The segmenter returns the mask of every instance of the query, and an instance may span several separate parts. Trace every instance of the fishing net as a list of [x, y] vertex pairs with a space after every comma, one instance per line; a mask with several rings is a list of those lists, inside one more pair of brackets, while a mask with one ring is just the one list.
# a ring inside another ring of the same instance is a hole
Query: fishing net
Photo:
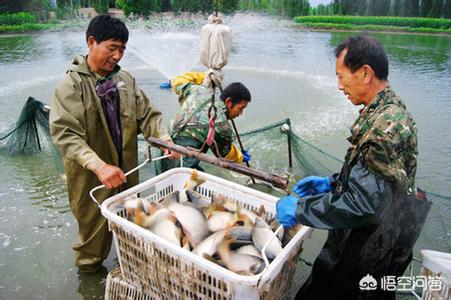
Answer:
[[[4, 131], [0, 133], [0, 148], [5, 149], [9, 155], [20, 155], [18, 154], [29, 155], [38, 153], [47, 145], [52, 145], [50, 141], [49, 122], [49, 109], [42, 102], [38, 101], [32, 97], [29, 97], [25, 104], [17, 121], [11, 125]], [[43, 138], [47, 140], [47, 143], [40, 142]]]
[[[252, 153], [251, 167], [268, 172], [279, 174], [287, 173], [291, 175], [291, 186], [299, 179], [308, 175], [317, 175], [322, 176], [339, 171], [342, 165], [342, 161], [315, 146], [298, 136], [290, 127], [290, 120], [288, 119], [254, 130], [242, 133], [241, 137], [244, 147]], [[50, 149], [56, 160], [59, 160], [59, 155], [51, 143], [50, 138], [48, 118], [48, 111], [42, 103], [30, 97], [27, 101], [20, 115], [19, 119], [6, 130], [0, 134], [0, 149], [6, 148], [9, 155], [28, 154], [34, 154], [44, 149]], [[428, 245], [440, 251], [451, 252], [451, 235], [450, 231], [451, 225], [451, 207], [450, 202], [451, 198], [431, 192], [427, 192], [428, 198], [433, 204], [420, 238], [425, 240]], [[249, 179], [244, 176], [216, 167], [204, 165], [206, 171], [233, 181], [241, 183]], [[301, 283], [305, 281], [310, 271], [310, 262], [299, 261], [299, 269], [294, 279], [295, 285], [290, 293], [294, 293]], [[146, 151], [146, 144], [144, 139], [140, 139], [140, 151]], [[144, 177], [154, 175], [148, 170], [144, 170]], [[152, 155], [156, 155], [155, 148]]]

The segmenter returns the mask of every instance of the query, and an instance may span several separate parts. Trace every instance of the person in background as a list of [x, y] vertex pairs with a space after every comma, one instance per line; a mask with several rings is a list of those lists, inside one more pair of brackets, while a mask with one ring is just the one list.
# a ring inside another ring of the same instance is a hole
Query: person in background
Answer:
[[[127, 72], [121, 69], [118, 64], [124, 54], [129, 33], [124, 23], [120, 20], [107, 15], [98, 15], [91, 20], [86, 32], [86, 40], [88, 48], [88, 56], [76, 56], [65, 76], [57, 85], [51, 105], [50, 118], [50, 127], [52, 139], [62, 155], [67, 182], [70, 206], [78, 224], [79, 240], [73, 248], [76, 253], [75, 264], [81, 272], [94, 273], [101, 269], [103, 260], [108, 256], [112, 240], [112, 236], [108, 229], [107, 221], [101, 214], [99, 209], [89, 196], [89, 191], [100, 184], [105, 185], [106, 189], [99, 190], [95, 196], [100, 203], [107, 198], [138, 183], [138, 174], [134, 172], [127, 177], [123, 173], [137, 166], [138, 145], [137, 138], [138, 134], [142, 134], [146, 137], [152, 136], [168, 141], [172, 141], [162, 121], [162, 115], [139, 88], [135, 79]], [[165, 153], [176, 159], [180, 156], [165, 149]]]
[[286, 227], [294, 226], [297, 222], [316, 228], [329, 230], [327, 240], [314, 264], [309, 278], [297, 294], [296, 299], [395, 299], [395, 291], [384, 288], [384, 281], [402, 276], [412, 257], [412, 250], [431, 205], [423, 194], [416, 190], [415, 179], [417, 167], [417, 128], [403, 101], [396, 95], [388, 81], [389, 63], [384, 49], [375, 39], [365, 36], [357, 36], [348, 38], [336, 48], [336, 73], [338, 80], [338, 87], [354, 105], [363, 106], [357, 119], [351, 129], [350, 143], [341, 172], [326, 177], [310, 176], [298, 181], [293, 189], [297, 196], [286, 196], [277, 202], [277, 217], [280, 223]]
[[[214, 139], [216, 143], [209, 146], [205, 144], [209, 131], [209, 112], [213, 90], [202, 83], [211, 78], [203, 72], [189, 72], [172, 79], [170, 83], [175, 93], [179, 95], [179, 100], [180, 108], [171, 123], [171, 128], [172, 132], [171, 136], [175, 144], [202, 150], [204, 153], [211, 149], [214, 155], [238, 162], [248, 162], [252, 156], [244, 149], [243, 154], [233, 143], [234, 133], [228, 120], [233, 119], [241, 115], [251, 100], [251, 95], [248, 89], [240, 82], [234, 82], [227, 86], [222, 92], [219, 100], [215, 101], [215, 105], [217, 110], [215, 124], [215, 134]], [[172, 168], [180, 166], [178, 161], [162, 160], [156, 164], [156, 172], [160, 173]], [[183, 166], [203, 171], [199, 160], [193, 157], [183, 157]], [[215, 85], [219, 86], [218, 80], [212, 75]]]

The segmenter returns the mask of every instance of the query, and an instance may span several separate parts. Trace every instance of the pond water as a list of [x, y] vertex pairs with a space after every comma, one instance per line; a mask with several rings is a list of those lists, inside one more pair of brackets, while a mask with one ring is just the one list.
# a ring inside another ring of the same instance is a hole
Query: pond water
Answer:
[[[346, 137], [358, 111], [337, 89], [333, 48], [346, 37], [355, 33], [309, 31], [294, 27], [290, 21], [259, 14], [237, 14], [225, 20], [234, 32], [234, 42], [229, 64], [224, 69], [226, 82], [241, 81], [249, 87], [252, 93], [252, 101], [242, 118], [237, 119], [237, 127], [243, 131], [257, 128], [290, 117], [293, 130], [303, 138], [341, 159], [346, 151]], [[67, 193], [59, 158], [53, 156], [48, 147], [39, 155], [10, 157], [1, 151], [0, 190], [0, 299], [59, 299], [102, 298], [106, 272], [89, 276], [78, 275], [73, 263], [74, 255], [71, 249], [77, 237], [77, 228], [68, 206]], [[445, 195], [451, 195], [451, 129], [451, 36], [377, 33], [372, 35], [382, 42], [388, 53], [390, 64], [389, 80], [395, 91], [402, 97], [417, 123], [419, 131], [419, 151], [418, 182], [426, 190]], [[50, 104], [54, 87], [69, 65], [75, 54], [86, 54], [84, 29], [78, 29], [22, 35], [0, 36], [0, 132], [16, 121], [28, 95]], [[155, 23], [151, 30], [142, 22], [130, 23], [131, 32], [127, 51], [120, 65], [133, 74], [141, 87], [164, 114], [167, 122], [177, 109], [176, 97], [170, 91], [158, 89], [159, 83], [181, 72], [203, 69], [198, 63], [199, 29], [207, 21], [203, 18], [197, 17], [191, 20], [169, 19]], [[316, 256], [325, 234], [320, 232], [306, 247], [304, 256], [311, 262]], [[446, 251], [451, 249], [420, 239], [417, 249], [426, 247]], [[117, 264], [112, 254], [105, 264], [109, 271]], [[447, 226], [444, 234], [451, 235]], [[276, 152], [271, 159], [279, 159]]]

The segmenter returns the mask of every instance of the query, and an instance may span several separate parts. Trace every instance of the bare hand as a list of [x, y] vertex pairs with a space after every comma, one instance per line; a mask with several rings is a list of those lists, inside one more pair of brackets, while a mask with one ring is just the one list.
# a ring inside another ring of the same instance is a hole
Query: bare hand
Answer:
[[[171, 155], [167, 158], [174, 160], [180, 159], [180, 153], [173, 151], [170, 150], [165, 148], [166, 149], [162, 149], [163, 153], [163, 155]], [[174, 144], [172, 140], [168, 140], [167, 142], [173, 144]]]
[[163, 149], [163, 154], [164, 156], [169, 155], [169, 157], [167, 158], [174, 160], [180, 159], [180, 153], [173, 151], [172, 151], [168, 149]]
[[116, 188], [126, 182], [126, 177], [122, 170], [116, 166], [107, 164], [104, 164], [98, 168], [95, 172], [99, 180], [107, 189]]

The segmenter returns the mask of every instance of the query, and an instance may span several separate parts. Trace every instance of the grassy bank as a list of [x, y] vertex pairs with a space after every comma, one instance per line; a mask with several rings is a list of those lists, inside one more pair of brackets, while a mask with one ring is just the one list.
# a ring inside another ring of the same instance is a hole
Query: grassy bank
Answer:
[[451, 19], [417, 18], [389, 17], [373, 17], [351, 16], [299, 16], [294, 18], [295, 22], [309, 28], [326, 29], [354, 30], [379, 31], [399, 31], [425, 33], [444, 33], [451, 34]]
[[24, 23], [26, 24], [14, 25], [0, 25], [0, 34], [13, 33], [19, 33], [35, 31], [53, 29], [59, 28], [59, 24], [53, 23]]
[[20, 12], [18, 13], [8, 13], [0, 14], [0, 33], [16, 33], [33, 31], [50, 29], [54, 28], [59, 25], [55, 23], [39, 23], [35, 15], [25, 12]]

